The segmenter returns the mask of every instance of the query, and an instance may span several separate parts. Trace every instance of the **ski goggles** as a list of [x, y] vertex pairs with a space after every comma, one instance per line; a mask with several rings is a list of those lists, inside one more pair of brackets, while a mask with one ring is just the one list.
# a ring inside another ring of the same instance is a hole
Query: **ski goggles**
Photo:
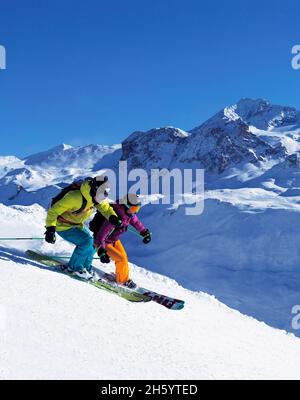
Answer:
[[136, 214], [138, 211], [139, 213], [139, 211], [141, 207], [141, 205], [130, 205], [132, 206], [127, 206], [128, 208], [128, 213], [132, 214]]

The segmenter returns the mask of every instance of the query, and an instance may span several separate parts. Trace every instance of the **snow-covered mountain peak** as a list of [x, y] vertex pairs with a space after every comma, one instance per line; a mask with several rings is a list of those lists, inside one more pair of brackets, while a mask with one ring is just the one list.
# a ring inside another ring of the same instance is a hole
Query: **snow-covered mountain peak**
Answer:
[[158, 140], [171, 140], [174, 138], [185, 138], [189, 136], [189, 133], [181, 129], [171, 126], [166, 126], [164, 127], [154, 128], [147, 131], [146, 132], [142, 131], [135, 131], [122, 143], [132, 141], [139, 139], [144, 140], [153, 140], [151, 139]]
[[292, 107], [278, 105], [274, 105], [263, 99], [255, 99], [243, 98], [236, 104], [230, 107], [235, 113], [238, 116], [246, 123], [259, 129], [270, 130], [281, 127], [300, 123], [300, 112]]
[[[272, 106], [264, 100], [243, 99], [235, 105], [226, 107], [204, 123], [188, 132], [170, 126], [152, 129], [146, 132], [135, 132], [122, 143], [122, 159], [128, 161], [130, 168], [170, 168], [192, 164], [205, 169], [207, 174], [223, 174], [230, 167], [239, 165], [243, 168], [244, 164], [251, 163], [259, 167], [259, 163], [264, 163], [272, 159], [279, 162], [288, 152], [284, 144], [284, 140], [272, 143], [272, 140], [264, 140], [263, 136], [254, 132], [251, 128], [255, 118], [259, 121], [256, 126], [262, 126], [264, 122], [270, 129], [271, 124], [279, 124], [279, 116], [281, 115], [285, 122], [292, 120], [287, 118], [288, 112], [292, 113], [293, 109], [286, 107], [281, 107], [279, 112], [279, 106]], [[288, 145], [295, 148], [294, 144], [289, 139]]]
[[34, 190], [59, 184], [62, 182], [71, 182], [80, 177], [90, 175], [99, 171], [97, 167], [103, 158], [117, 152], [122, 145], [89, 145], [81, 147], [74, 147], [66, 144], [62, 144], [46, 151], [35, 154], [13, 163], [3, 165], [2, 169], [0, 164], [0, 185], [9, 185], [10, 189], [4, 192], [11, 198], [16, 198], [18, 187], [21, 187], [27, 190]]
[[23, 162], [18, 158], [14, 156], [0, 156], [0, 178], [16, 168], [18, 168], [22, 166], [23, 164]]
[[168, 126], [164, 128], [156, 128], [159, 130], [164, 129], [165, 131], [171, 133], [169, 134], [175, 136], [173, 137], [185, 138], [189, 136], [189, 133], [181, 129], [172, 126]]
[[239, 115], [236, 112], [236, 105], [228, 107], [226, 107], [224, 109], [224, 119], [227, 118], [227, 120], [232, 121], [236, 121], [240, 119]]
[[258, 99], [242, 98], [238, 103], [225, 107], [223, 111], [225, 117], [230, 121], [235, 121], [241, 118], [245, 123], [249, 124], [249, 120], [256, 115], [262, 115], [262, 113], [266, 112], [270, 109], [271, 105], [267, 100], [263, 99]]
[[235, 167], [242, 170], [244, 165], [250, 163], [257, 167], [262, 167], [261, 163], [264, 163], [271, 159], [279, 159], [285, 155], [285, 149], [278, 142], [275, 147], [266, 142], [256, 135], [251, 132], [248, 125], [239, 118], [235, 118], [230, 112], [230, 119], [220, 115], [218, 119], [214, 117], [206, 123], [192, 131], [184, 147], [182, 147], [178, 153], [178, 160], [183, 163], [197, 163], [205, 170], [207, 174], [222, 174], [226, 172], [230, 174], [229, 167]]
[[0, 165], [5, 165], [13, 163], [19, 162], [22, 161], [18, 158], [14, 156], [0, 156]]
[[177, 128], [170, 126], [165, 126], [167, 127], [155, 128], [146, 132], [138, 131], [130, 135], [126, 140], [122, 142], [122, 159], [128, 161], [131, 168], [152, 168], [169, 167], [174, 160], [176, 150], [178, 145], [181, 145], [189, 137], [189, 133]]
[[68, 150], [74, 147], [72, 145], [64, 144], [64, 142], [61, 146], [63, 150]]
[[24, 159], [25, 165], [29, 166], [33, 166], [55, 168], [92, 168], [104, 155], [112, 153], [119, 148], [119, 145], [105, 146], [107, 145], [89, 145], [81, 147], [75, 147], [68, 145], [62, 144], [44, 152], [38, 153], [30, 156]]
[[54, 147], [49, 149], [49, 150], [37, 153], [34, 154], [29, 156], [24, 159], [26, 165], [32, 165], [43, 164], [50, 161], [62, 156], [63, 153], [72, 149], [72, 146], [65, 144], [61, 144], [59, 145]]
[[292, 107], [277, 105], [273, 105], [265, 99], [257, 99], [243, 98], [233, 105], [227, 106], [203, 124], [193, 129], [191, 132], [201, 131], [205, 128], [219, 127], [223, 128], [226, 124], [233, 123], [240, 123], [241, 121], [248, 126], [252, 126], [258, 129], [267, 130], [294, 125], [300, 125], [300, 112]]

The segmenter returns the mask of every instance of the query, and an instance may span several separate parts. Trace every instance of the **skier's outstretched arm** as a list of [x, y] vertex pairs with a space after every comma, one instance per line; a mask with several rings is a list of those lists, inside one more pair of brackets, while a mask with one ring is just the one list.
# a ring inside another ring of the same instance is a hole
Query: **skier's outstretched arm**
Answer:
[[151, 233], [140, 221], [137, 216], [138, 215], [133, 215], [133, 216], [130, 221], [130, 223], [140, 234], [143, 238], [143, 243], [148, 244], [151, 240]]
[[138, 215], [133, 215], [131, 219], [130, 220], [130, 225], [131, 225], [140, 233], [141, 233], [146, 230], [145, 226], [143, 225], [137, 216]]

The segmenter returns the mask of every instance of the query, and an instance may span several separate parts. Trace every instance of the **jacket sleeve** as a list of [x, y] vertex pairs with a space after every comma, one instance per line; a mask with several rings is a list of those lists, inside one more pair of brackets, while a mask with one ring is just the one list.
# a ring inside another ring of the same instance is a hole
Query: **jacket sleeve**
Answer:
[[110, 204], [107, 200], [103, 200], [100, 204], [96, 205], [96, 209], [108, 220], [110, 216], [115, 215], [113, 216], [117, 216], [117, 215], [114, 210]]
[[130, 225], [132, 225], [139, 233], [143, 232], [146, 228], [144, 226], [140, 221], [137, 216], [138, 215], [133, 215], [133, 216], [130, 220]]
[[52, 226], [56, 227], [57, 223], [57, 218], [65, 212], [69, 210], [76, 209], [80, 207], [79, 203], [78, 205], [77, 197], [75, 197], [73, 193], [69, 193], [62, 198], [62, 199], [57, 202], [48, 210], [46, 220], [46, 227], [48, 227]]
[[101, 247], [104, 248], [105, 248], [106, 244], [105, 242], [107, 238], [112, 232], [115, 228], [110, 222], [106, 220], [106, 221], [103, 222], [99, 230], [96, 235], [94, 242], [94, 246], [97, 248]]

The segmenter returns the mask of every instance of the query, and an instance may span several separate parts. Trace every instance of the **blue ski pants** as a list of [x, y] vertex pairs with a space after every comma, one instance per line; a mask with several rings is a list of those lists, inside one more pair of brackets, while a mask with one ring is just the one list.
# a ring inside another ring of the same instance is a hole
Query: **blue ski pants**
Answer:
[[86, 229], [71, 228], [65, 231], [58, 231], [57, 234], [63, 238], [76, 246], [68, 265], [71, 270], [78, 271], [85, 269], [90, 272], [91, 271], [93, 258], [96, 251], [93, 244], [93, 238], [90, 234]]

